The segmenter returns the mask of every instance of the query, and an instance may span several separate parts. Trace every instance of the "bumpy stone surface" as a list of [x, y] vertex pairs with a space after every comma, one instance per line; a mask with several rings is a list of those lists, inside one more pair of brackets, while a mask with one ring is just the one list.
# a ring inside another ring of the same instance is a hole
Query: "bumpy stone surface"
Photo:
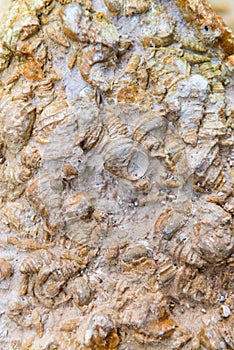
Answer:
[[65, 350], [71, 350], [234, 349], [234, 277], [233, 182], [234, 55], [234, 40], [231, 32], [204, 0], [142, 0], [136, 1], [90, 0], [19, 0], [13, 4], [0, 32], [0, 246], [0, 348], [8, 350]]

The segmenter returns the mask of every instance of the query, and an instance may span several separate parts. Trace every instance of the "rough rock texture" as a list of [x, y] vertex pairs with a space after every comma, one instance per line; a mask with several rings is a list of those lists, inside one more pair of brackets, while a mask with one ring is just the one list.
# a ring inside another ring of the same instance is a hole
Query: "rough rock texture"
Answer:
[[225, 21], [232, 29], [233, 31], [234, 27], [234, 4], [232, 0], [226, 0], [221, 2], [218, 0], [210, 0], [207, 2], [209, 2], [214, 10], [223, 17]]
[[233, 34], [203, 0], [140, 1], [98, 0], [91, 1], [19, 0], [12, 5], [0, 35], [0, 216], [1, 220], [0, 255], [0, 349], [27, 350], [73, 350], [234, 349], [234, 273], [233, 186], [234, 50]]

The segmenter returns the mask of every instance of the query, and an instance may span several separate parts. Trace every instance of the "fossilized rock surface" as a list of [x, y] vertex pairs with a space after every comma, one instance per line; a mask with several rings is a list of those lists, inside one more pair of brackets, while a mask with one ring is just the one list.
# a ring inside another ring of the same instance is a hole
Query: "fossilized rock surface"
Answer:
[[226, 0], [222, 2], [221, 2], [217, 0], [210, 0], [207, 2], [209, 2], [214, 10], [223, 17], [225, 21], [232, 29], [233, 31], [234, 27], [234, 20], [233, 22], [234, 16], [234, 3], [230, 0]]
[[234, 50], [234, 41], [231, 31], [203, 0], [140, 1], [98, 0], [90, 1], [20, 0], [13, 4], [0, 33], [0, 219], [0, 349], [71, 350], [234, 349], [234, 279], [233, 184]]

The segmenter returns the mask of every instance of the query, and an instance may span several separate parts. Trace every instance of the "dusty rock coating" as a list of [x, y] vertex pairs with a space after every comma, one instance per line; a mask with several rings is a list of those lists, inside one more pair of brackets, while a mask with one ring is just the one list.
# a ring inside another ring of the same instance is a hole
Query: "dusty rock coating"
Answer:
[[5, 349], [133, 350], [144, 349], [234, 349], [234, 283], [233, 182], [234, 50], [233, 34], [203, 0], [155, 1], [85, 1], [26, 0], [14, 3], [1, 30], [0, 65], [0, 147], [1, 238], [0, 255], [0, 345]]

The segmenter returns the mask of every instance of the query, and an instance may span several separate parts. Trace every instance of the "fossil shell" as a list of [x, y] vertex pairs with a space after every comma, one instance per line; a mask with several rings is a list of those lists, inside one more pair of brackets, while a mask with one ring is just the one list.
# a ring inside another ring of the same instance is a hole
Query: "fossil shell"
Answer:
[[63, 29], [66, 35], [71, 39], [77, 41], [93, 43], [101, 43], [106, 45], [111, 46], [115, 45], [118, 40], [118, 34], [116, 28], [105, 14], [101, 12], [97, 12], [93, 15], [90, 13], [88, 16], [78, 4], [68, 4], [62, 9], [61, 16], [63, 25]]
[[22, 263], [20, 268], [20, 272], [28, 277], [23, 277], [20, 291], [20, 295], [30, 294], [36, 297], [37, 301], [48, 307], [52, 307], [56, 301], [53, 299], [59, 295], [67, 280], [76, 275], [81, 269], [81, 265], [76, 261], [67, 262], [61, 264], [56, 258], [53, 254], [48, 251], [44, 250], [39, 250], [33, 254], [35, 255], [25, 259]]
[[157, 261], [158, 265], [157, 272], [157, 277], [159, 281], [159, 282], [164, 284], [172, 280], [176, 274], [176, 267], [169, 258], [164, 255], [160, 254]]
[[[83, 13], [82, 8], [77, 4], [69, 4], [62, 9], [62, 13], [61, 14], [63, 25], [63, 29], [66, 35], [70, 38], [76, 41], [79, 37], [79, 40], [83, 41], [87, 41], [88, 39], [87, 35], [85, 32], [84, 35], [80, 29]], [[88, 22], [88, 17], [84, 17], [83, 21], [86, 26], [87, 26]], [[87, 27], [87, 31], [88, 32], [89, 27], [88, 29]]]
[[[65, 200], [63, 205], [62, 210], [64, 214], [64, 231], [66, 232], [66, 236], [73, 240], [82, 245], [82, 244], [86, 245], [89, 243], [92, 227], [91, 221], [94, 208], [91, 202], [91, 198], [89, 194], [80, 192], [73, 195], [73, 196], [69, 197]], [[82, 226], [80, 228], [80, 222], [82, 222]]]
[[18, 185], [28, 181], [32, 176], [32, 172], [31, 170], [24, 167], [20, 165], [17, 165], [13, 170], [10, 175], [11, 180], [14, 185]]
[[54, 101], [54, 94], [53, 83], [52, 79], [44, 79], [37, 83], [36, 95], [40, 98], [41, 104], [40, 102], [41, 107], [45, 107]]
[[142, 43], [144, 48], [151, 47], [166, 47], [173, 43], [174, 39], [174, 34], [175, 24], [172, 18], [165, 13], [160, 12], [153, 10], [148, 14], [144, 20], [144, 25]]
[[[198, 129], [202, 120], [204, 112], [204, 105], [203, 101], [207, 98], [208, 88], [208, 81], [200, 75], [194, 75], [186, 79], [180, 81], [177, 85], [176, 92], [171, 91], [167, 95], [166, 99], [169, 106], [174, 112], [177, 111], [179, 118], [180, 128], [182, 137], [185, 142], [190, 144], [194, 147], [197, 143], [198, 133]], [[179, 105], [178, 101], [182, 101]], [[173, 101], [172, 103], [169, 101]]]
[[167, 239], [171, 239], [171, 238], [174, 234], [174, 233], [183, 227], [186, 221], [186, 217], [183, 212], [173, 211], [169, 209], [160, 215], [155, 224], [155, 233], [160, 232], [158, 231], [163, 232], [165, 238]]
[[28, 11], [29, 12], [25, 12], [23, 18], [19, 21], [15, 23], [14, 22], [13, 32], [14, 30], [14, 35], [19, 36], [20, 39], [23, 40], [27, 39], [33, 35], [38, 31], [40, 27], [40, 23], [38, 18], [37, 16], [33, 16], [33, 14]]
[[148, 0], [144, 0], [138, 1], [134, 0], [130, 3], [126, 0], [122, 1], [116, 0], [118, 1], [109, 0], [105, 0], [105, 3], [111, 15], [117, 15], [122, 14], [126, 16], [143, 13], [148, 11], [150, 6], [150, 2]]
[[69, 286], [75, 305], [78, 307], [82, 306], [87, 305], [91, 302], [92, 298], [92, 291], [89, 285], [86, 280], [82, 277], [79, 277], [74, 280], [73, 280]]
[[9, 227], [9, 228], [19, 232], [29, 232], [33, 233], [33, 226], [35, 230], [36, 228], [36, 219], [34, 213], [26, 201], [17, 201], [11, 202], [9, 201], [2, 212], [2, 222]]
[[39, 150], [35, 148], [37, 147], [25, 147], [21, 155], [21, 162], [26, 168], [31, 169], [36, 169], [40, 167], [41, 163], [41, 157], [38, 151]]
[[56, 28], [53, 26], [49, 26], [51, 27], [47, 27], [46, 32], [49, 38], [55, 42], [56, 43], [60, 45], [65, 47], [69, 47], [70, 45], [66, 38], [63, 34], [62, 34], [58, 32], [62, 30], [60, 28]]
[[0, 71], [2, 71], [6, 68], [7, 68], [9, 64], [12, 57], [12, 55], [11, 51], [10, 51], [5, 47], [1, 44], [0, 49]]
[[66, 199], [63, 206], [63, 210], [65, 215], [69, 221], [71, 220], [72, 222], [73, 214], [75, 219], [76, 217], [78, 221], [80, 219], [83, 220], [89, 220], [91, 216], [93, 211], [93, 207], [90, 200], [90, 196], [86, 193], [81, 192], [74, 195]]
[[122, 258], [123, 262], [127, 264], [131, 264], [131, 263], [135, 264], [142, 261], [146, 258], [150, 256], [150, 252], [149, 248], [147, 251], [147, 247], [143, 244], [139, 244], [141, 243], [134, 245], [127, 248]]
[[[228, 256], [232, 254], [234, 247], [233, 227], [231, 215], [216, 205], [211, 203], [207, 203], [207, 207], [205, 211], [201, 211], [200, 217], [200, 221], [194, 224], [195, 228], [196, 234], [198, 241], [195, 248], [202, 257], [209, 262], [216, 263], [228, 258]], [[209, 217], [215, 218], [208, 225]], [[206, 239], [202, 239], [202, 237], [206, 237]]]
[[181, 50], [173, 49], [167, 49], [167, 48], [160, 51], [156, 52], [154, 59], [151, 59], [147, 64], [151, 66], [150, 77], [150, 81], [155, 87], [155, 94], [160, 95], [165, 94], [166, 91], [171, 88], [178, 82], [183, 79], [189, 76], [190, 70], [190, 66], [188, 62], [182, 57], [183, 53]]
[[117, 334], [116, 330], [109, 316], [103, 313], [99, 312], [91, 316], [90, 321], [89, 319], [88, 327], [85, 334], [84, 344], [86, 349], [97, 348], [103, 347], [107, 349], [117, 349], [119, 342], [119, 338]]
[[205, 46], [200, 42], [198, 40], [194, 40], [189, 38], [182, 38], [182, 48], [184, 48], [192, 51], [204, 53], [208, 51], [207, 50]]
[[120, 138], [113, 143], [109, 145], [105, 155], [104, 162], [104, 167], [113, 174], [120, 177], [131, 180], [132, 181], [137, 180], [144, 176], [147, 170], [149, 162], [146, 154], [137, 147], [135, 147], [133, 143], [126, 138]]
[[140, 60], [141, 60], [141, 56], [138, 54], [134, 54], [130, 59], [125, 68], [124, 72], [125, 74], [127, 73], [131, 74], [136, 72], [139, 66]]
[[23, 261], [20, 267], [20, 272], [24, 274], [32, 274], [38, 272], [43, 265], [45, 264], [49, 264], [52, 262], [53, 258], [53, 254], [46, 250], [40, 250], [36, 252], [29, 257], [23, 260]]
[[52, 131], [55, 128], [60, 124], [64, 122], [68, 113], [67, 109], [68, 105], [67, 105], [66, 101], [62, 100], [63, 101], [54, 101], [44, 108], [44, 109], [37, 119], [37, 123], [36, 127], [35, 132], [37, 135], [37, 139], [39, 140], [41, 139], [47, 141], [48, 136]]
[[109, 48], [100, 44], [93, 46], [89, 46], [83, 50], [80, 65], [80, 72], [85, 81], [86, 81], [92, 86], [102, 91], [106, 91], [110, 88], [109, 83], [105, 77], [99, 69], [103, 66], [99, 64], [103, 64], [105, 71], [105, 65], [108, 61], [113, 55], [113, 51]]
[[127, 126], [121, 119], [121, 115], [111, 108], [109, 109], [110, 108], [106, 109], [105, 124], [106, 127], [109, 135], [113, 139], [118, 137], [119, 136], [128, 136], [129, 132]]
[[39, 313], [37, 309], [32, 310], [28, 310], [27, 306], [25, 304], [18, 302], [14, 302], [16, 303], [11, 304], [8, 310], [7, 314], [10, 319], [20, 326], [22, 326], [27, 329], [34, 329], [34, 331], [36, 331], [38, 337], [41, 338], [43, 335], [43, 326], [40, 311]]
[[78, 123], [79, 129], [79, 136], [77, 137], [76, 144], [79, 144], [83, 151], [90, 150], [97, 145], [95, 144], [100, 143], [100, 142], [103, 136], [103, 125], [101, 124], [100, 117], [100, 111], [97, 106], [93, 106], [92, 110], [88, 110], [87, 108], [87, 104], [84, 103], [84, 105], [79, 107], [81, 108], [76, 110], [77, 115], [79, 115]]
[[19, 152], [28, 141], [32, 130], [35, 118], [35, 107], [29, 103], [22, 102], [12, 101], [3, 108], [2, 113], [3, 113], [2, 118], [2, 138], [6, 146], [11, 152], [15, 153]]
[[13, 273], [11, 264], [6, 260], [6, 259], [2, 258], [0, 260], [0, 279], [9, 278], [12, 274]]
[[133, 132], [133, 137], [137, 142], [143, 144], [148, 151], [152, 151], [152, 149], [157, 149], [163, 142], [164, 137], [167, 129], [167, 119], [162, 116], [158, 115], [154, 113], [149, 112], [142, 116], [142, 120]]
[[133, 142], [127, 137], [129, 133], [126, 125], [121, 121], [121, 117], [117, 113], [113, 115], [111, 114], [116, 111], [106, 109], [106, 115], [105, 122], [109, 135], [112, 140], [107, 146], [106, 153], [104, 157], [104, 167], [113, 174], [120, 177], [131, 180], [137, 180], [142, 177], [146, 173], [148, 166], [148, 157], [146, 153], [141, 150], [140, 146], [134, 146]]
[[[61, 221], [59, 217], [60, 216], [61, 200], [58, 192], [52, 189], [50, 183], [50, 179], [48, 179], [46, 175], [34, 178], [27, 188], [26, 193], [28, 200], [32, 202], [36, 210], [40, 215], [48, 220], [48, 224], [54, 227]], [[50, 200], [53, 196], [53, 201]]]
[[178, 272], [173, 282], [173, 285], [176, 291], [176, 294], [181, 295], [181, 297], [186, 297], [196, 302], [201, 302], [207, 307], [215, 304], [215, 300], [217, 300], [217, 295], [213, 289], [212, 282], [214, 285], [214, 281], [211, 282], [208, 277], [209, 276], [203, 275], [198, 275], [196, 270], [187, 268], [188, 269], [182, 268]]

